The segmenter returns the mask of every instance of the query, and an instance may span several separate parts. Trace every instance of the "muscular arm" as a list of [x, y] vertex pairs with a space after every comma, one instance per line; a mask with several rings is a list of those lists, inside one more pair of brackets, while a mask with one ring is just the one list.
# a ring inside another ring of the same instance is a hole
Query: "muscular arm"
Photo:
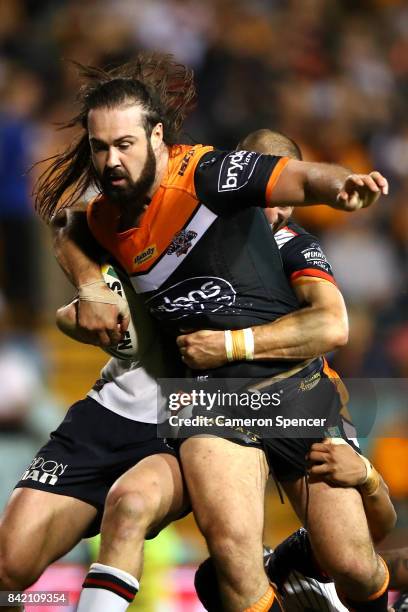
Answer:
[[394, 507], [390, 499], [388, 488], [381, 476], [378, 490], [370, 496], [363, 486], [367, 473], [364, 461], [358, 453], [346, 443], [342, 444], [332, 444], [328, 439], [321, 443], [316, 443], [312, 445], [308, 456], [310, 476], [319, 478], [338, 486], [359, 488], [373, 541], [378, 543], [388, 534], [395, 525], [396, 515]]
[[286, 165], [272, 191], [269, 206], [284, 205], [292, 205], [296, 206], [314, 204], [319, 202], [328, 204], [338, 209], [351, 211], [367, 207], [376, 201], [382, 194], [386, 195], [388, 191], [388, 184], [385, 178], [378, 172], [372, 172], [368, 174], [351, 174], [349, 170], [336, 165], [290, 160]]
[[253, 328], [255, 344], [254, 359], [304, 359], [316, 357], [331, 351], [345, 344], [348, 339], [348, 323], [346, 307], [342, 295], [335, 285], [328, 281], [306, 277], [300, 277], [293, 286], [302, 308], [283, 317], [273, 322]]
[[[341, 294], [335, 285], [327, 281], [301, 276], [293, 287], [303, 308], [284, 316], [273, 322], [253, 327], [255, 349], [254, 358], [258, 360], [276, 359], [299, 360], [317, 357], [346, 343], [348, 338], [348, 324], [346, 308]], [[178, 337], [177, 341], [185, 364], [194, 369], [204, 369], [218, 367], [227, 363], [224, 332], [220, 331], [203, 330]]]
[[[76, 317], [77, 333], [87, 338], [86, 342], [101, 346], [117, 345], [121, 340], [129, 322], [128, 312], [124, 308], [123, 302], [117, 294], [110, 290], [103, 280], [100, 263], [102, 258], [102, 250], [96, 242], [88, 229], [85, 210], [65, 210], [56, 216], [51, 225], [53, 236], [53, 241], [56, 257], [61, 267], [71, 282], [79, 291], [79, 298], [76, 309]], [[88, 284], [87, 292], [81, 298], [81, 288]], [[57, 321], [61, 320], [61, 312], [57, 317]], [[67, 332], [59, 325], [63, 332]]]
[[389, 495], [389, 489], [380, 474], [380, 486], [377, 492], [371, 495], [366, 495], [363, 490], [360, 490], [362, 497], [368, 524], [374, 543], [381, 542], [394, 527], [396, 523], [396, 513]]
[[54, 250], [57, 260], [62, 269], [72, 284], [77, 288], [85, 283], [103, 280], [100, 267], [102, 252], [99, 246], [94, 239], [89, 230], [87, 223], [85, 210], [63, 210], [55, 216], [51, 224]]

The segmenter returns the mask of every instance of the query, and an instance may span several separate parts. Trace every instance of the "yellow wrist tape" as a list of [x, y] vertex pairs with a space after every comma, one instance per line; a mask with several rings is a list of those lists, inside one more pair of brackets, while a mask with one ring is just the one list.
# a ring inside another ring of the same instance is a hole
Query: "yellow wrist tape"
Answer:
[[228, 362], [246, 360], [254, 360], [254, 336], [251, 328], [240, 330], [227, 330], [224, 332], [225, 342], [225, 349]]
[[245, 338], [243, 330], [233, 330], [232, 335], [233, 355], [234, 361], [240, 361], [245, 359], [246, 352], [245, 347]]

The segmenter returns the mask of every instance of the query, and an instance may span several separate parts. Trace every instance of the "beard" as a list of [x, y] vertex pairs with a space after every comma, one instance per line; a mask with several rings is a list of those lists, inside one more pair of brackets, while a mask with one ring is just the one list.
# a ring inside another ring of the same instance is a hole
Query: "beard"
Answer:
[[[117, 202], [125, 212], [137, 211], [142, 208], [148, 198], [147, 194], [154, 182], [156, 174], [156, 159], [149, 139], [147, 142], [147, 151], [146, 160], [139, 177], [136, 181], [133, 181], [126, 171], [118, 168], [106, 169], [100, 178], [103, 193], [111, 200]], [[111, 180], [115, 178], [125, 178], [127, 182], [123, 185], [112, 185]]]

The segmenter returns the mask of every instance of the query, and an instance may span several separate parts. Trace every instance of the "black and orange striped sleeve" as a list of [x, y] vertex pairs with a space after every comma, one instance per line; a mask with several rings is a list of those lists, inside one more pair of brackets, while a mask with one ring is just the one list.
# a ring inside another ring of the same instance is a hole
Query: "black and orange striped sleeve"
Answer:
[[285, 158], [248, 151], [236, 151], [230, 152], [214, 150], [203, 155], [196, 167], [194, 177], [196, 195], [198, 199], [216, 213], [231, 212], [239, 208], [245, 208], [251, 206], [265, 207], [270, 199], [271, 194], [280, 174], [288, 160]]
[[332, 268], [325, 254], [316, 238], [308, 233], [296, 235], [281, 246], [280, 251], [285, 274], [292, 284], [302, 279], [304, 282], [307, 278], [314, 279], [321, 279], [336, 284]]

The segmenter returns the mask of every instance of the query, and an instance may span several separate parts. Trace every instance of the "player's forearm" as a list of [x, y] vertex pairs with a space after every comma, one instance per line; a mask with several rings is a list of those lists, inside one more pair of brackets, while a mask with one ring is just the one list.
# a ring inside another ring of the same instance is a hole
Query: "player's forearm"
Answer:
[[271, 205], [289, 205], [302, 206], [311, 204], [322, 203], [328, 204], [333, 206], [337, 205], [337, 198], [344, 185], [347, 178], [350, 174], [349, 170], [340, 166], [332, 164], [305, 162], [299, 162], [291, 159], [283, 171], [279, 180], [272, 193], [272, 201]]
[[312, 204], [325, 203], [342, 210], [353, 211], [370, 205], [376, 201], [380, 195], [388, 193], [388, 182], [382, 175], [375, 171], [369, 174], [351, 174], [349, 170], [340, 166], [320, 163], [304, 162], [291, 159], [284, 168], [271, 194], [269, 205], [290, 205], [299, 206]]
[[388, 488], [380, 475], [380, 485], [377, 491], [371, 495], [367, 495], [363, 487], [359, 487], [362, 498], [369, 527], [374, 542], [377, 543], [384, 539], [388, 533], [392, 530], [396, 522], [396, 513], [393, 505], [390, 499]]
[[100, 265], [100, 255], [92, 237], [87, 227], [85, 214], [76, 212], [69, 213], [67, 212], [59, 215], [53, 222], [51, 226], [52, 230], [54, 250], [57, 260], [66, 275], [73, 285], [77, 288], [82, 285], [88, 283], [102, 280]]
[[333, 206], [337, 204], [337, 197], [346, 179], [350, 175], [351, 171], [341, 166], [322, 163], [311, 163], [305, 176], [304, 187], [304, 200], [305, 204], [312, 204], [317, 202], [326, 203]]
[[343, 318], [323, 307], [306, 307], [283, 317], [271, 323], [252, 328], [254, 335], [254, 358], [259, 360], [274, 359], [283, 359], [292, 360], [305, 359], [317, 357], [333, 350], [345, 344], [348, 336], [347, 323]]

